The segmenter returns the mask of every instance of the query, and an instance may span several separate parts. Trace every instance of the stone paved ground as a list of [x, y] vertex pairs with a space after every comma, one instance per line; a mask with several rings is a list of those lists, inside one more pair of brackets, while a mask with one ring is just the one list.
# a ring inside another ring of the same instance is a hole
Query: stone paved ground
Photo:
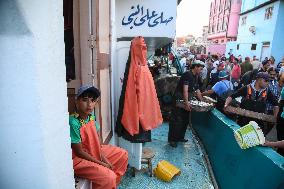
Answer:
[[152, 142], [146, 144], [143, 146], [152, 148], [156, 154], [153, 160], [153, 167], [155, 167], [159, 161], [164, 160], [168, 161], [176, 166], [181, 169], [181, 175], [174, 178], [171, 182], [167, 183], [159, 180], [155, 177], [149, 177], [147, 173], [137, 172], [135, 178], [131, 176], [130, 170], [128, 170], [126, 174], [123, 178], [121, 183], [118, 189], [209, 189], [213, 188], [212, 182], [209, 177], [205, 162], [202, 157], [202, 153], [190, 130], [187, 129], [186, 138], [190, 140], [186, 143], [180, 143], [177, 148], [173, 148], [168, 145], [167, 140], [168, 128], [168, 124], [163, 124], [162, 126], [156, 129], [152, 133]]

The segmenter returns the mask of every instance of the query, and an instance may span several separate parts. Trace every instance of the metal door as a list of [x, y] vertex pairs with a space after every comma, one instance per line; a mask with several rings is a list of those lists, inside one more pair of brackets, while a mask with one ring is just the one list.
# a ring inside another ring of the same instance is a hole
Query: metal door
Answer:
[[270, 56], [270, 44], [263, 44], [261, 52], [261, 57], [260, 58], [262, 62], [266, 57], [269, 58]]

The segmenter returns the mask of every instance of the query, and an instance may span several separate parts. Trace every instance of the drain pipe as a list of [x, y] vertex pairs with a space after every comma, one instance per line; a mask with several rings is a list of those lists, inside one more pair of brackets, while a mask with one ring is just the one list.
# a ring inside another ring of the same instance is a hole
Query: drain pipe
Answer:
[[118, 140], [115, 133], [115, 128], [116, 120], [115, 109], [116, 107], [115, 102], [116, 104], [114, 96], [115, 96], [114, 82], [115, 74], [114, 64], [115, 66], [117, 62], [116, 59], [116, 41], [117, 43], [116, 37], [116, 33], [115, 16], [116, 12], [115, 11], [116, 1], [114, 0], [110, 0], [110, 37], [111, 43], [110, 41], [111, 47], [111, 59], [110, 74], [111, 84], [110, 82], [111, 88], [111, 118], [112, 136], [113, 136], [110, 142], [112, 145], [116, 145], [118, 144]]
[[218, 184], [214, 175], [214, 171], [213, 170], [209, 159], [206, 151], [203, 144], [198, 136], [196, 131], [195, 131], [193, 127], [191, 127], [191, 128], [193, 135], [194, 140], [196, 140], [198, 145], [200, 146], [199, 150], [201, 151], [202, 156], [205, 161], [207, 169], [208, 169], [209, 175], [210, 178], [213, 184], [214, 189], [219, 189], [219, 188]]

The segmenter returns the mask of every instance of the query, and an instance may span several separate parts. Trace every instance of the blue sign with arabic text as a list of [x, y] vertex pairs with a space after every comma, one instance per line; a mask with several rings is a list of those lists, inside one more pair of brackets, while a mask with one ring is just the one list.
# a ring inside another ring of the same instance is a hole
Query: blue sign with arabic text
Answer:
[[133, 27], [138, 27], [146, 23], [147, 23], [148, 27], [155, 27], [159, 25], [164, 24], [166, 25], [173, 20], [173, 17], [172, 16], [167, 18], [166, 20], [164, 17], [164, 12], [160, 12], [159, 14], [156, 10], [150, 11], [148, 8], [146, 9], [138, 4], [136, 7], [134, 6], [131, 7], [132, 14], [131, 12], [127, 19], [125, 15], [122, 20], [122, 25], [125, 26], [130, 26], [130, 29], [133, 29]]

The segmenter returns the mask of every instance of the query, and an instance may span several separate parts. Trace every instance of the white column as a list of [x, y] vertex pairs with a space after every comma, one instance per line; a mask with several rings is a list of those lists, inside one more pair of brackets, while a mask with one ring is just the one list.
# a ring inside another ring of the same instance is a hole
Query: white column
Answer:
[[11, 0], [0, 2], [0, 50], [1, 54], [0, 59], [0, 104], [1, 108], [0, 119], [0, 188], [11, 189], [30, 189], [34, 188], [47, 189], [69, 189], [74, 188], [74, 183], [69, 133], [67, 102], [67, 95], [65, 77], [64, 46], [63, 1], [53, 0], [46, 1], [44, 0], [28, 0], [22, 1]]

